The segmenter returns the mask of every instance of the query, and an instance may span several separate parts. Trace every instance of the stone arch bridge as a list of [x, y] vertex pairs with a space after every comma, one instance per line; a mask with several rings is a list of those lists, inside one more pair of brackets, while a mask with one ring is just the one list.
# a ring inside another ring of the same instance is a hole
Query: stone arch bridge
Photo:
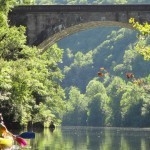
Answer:
[[27, 27], [27, 39], [28, 45], [35, 45], [42, 49], [43, 51], [61, 39], [67, 36], [80, 31], [101, 26], [118, 26], [128, 28], [133, 28], [129, 23], [129, 18], [135, 18], [138, 22], [142, 23], [146, 22], [150, 22], [150, 5], [145, 4], [143, 5], [41, 5], [21, 6], [15, 7], [9, 14], [10, 21], [10, 25], [17, 25], [15, 26], [23, 25]]

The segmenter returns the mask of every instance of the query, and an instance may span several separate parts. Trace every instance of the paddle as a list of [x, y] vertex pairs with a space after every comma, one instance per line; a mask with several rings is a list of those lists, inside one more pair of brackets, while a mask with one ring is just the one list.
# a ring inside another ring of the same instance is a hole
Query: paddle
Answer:
[[8, 131], [6, 127], [2, 122], [0, 125], [0, 129], [2, 133], [3, 136], [4, 134], [4, 137], [8, 135], [13, 137], [14, 140], [18, 142], [21, 147], [23, 147], [27, 145], [27, 141], [22, 138], [15, 135]]
[[16, 136], [19, 137], [26, 139], [34, 139], [35, 137], [35, 133], [33, 132], [24, 132], [19, 135]]
[[6, 129], [5, 134], [8, 135], [12, 136], [15, 141], [22, 147], [26, 146], [27, 145], [27, 141], [22, 138], [15, 135], [14, 135]]
[[27, 145], [27, 141], [20, 137], [14, 137], [15, 140], [19, 143], [21, 147], [23, 147]]

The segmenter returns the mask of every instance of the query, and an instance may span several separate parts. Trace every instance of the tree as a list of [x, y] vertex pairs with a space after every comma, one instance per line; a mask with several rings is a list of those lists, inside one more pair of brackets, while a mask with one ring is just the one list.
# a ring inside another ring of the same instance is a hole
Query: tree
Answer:
[[129, 21], [129, 23], [131, 23], [135, 29], [139, 30], [140, 32], [140, 34], [138, 36], [139, 40], [136, 44], [135, 48], [142, 56], [143, 54], [144, 59], [146, 60], [150, 60], [150, 49], [149, 42], [148, 42], [150, 38], [150, 25], [148, 23], [144, 23], [143, 25], [138, 22], [136, 22], [134, 18], [131, 18]]
[[99, 93], [95, 95], [94, 96], [91, 100], [91, 102], [89, 102], [88, 107], [88, 113], [87, 124], [90, 126], [104, 126], [105, 124], [105, 113], [103, 104], [106, 97], [105, 97], [101, 94]]
[[87, 113], [87, 101], [84, 95], [85, 94], [81, 94], [78, 88], [75, 87], [71, 87], [69, 93], [69, 99], [68, 97], [66, 108], [67, 106], [67, 110], [64, 116], [63, 117], [63, 125], [78, 125], [76, 126], [82, 125], [86, 125]]
[[114, 77], [111, 82], [107, 88], [107, 92], [110, 98], [110, 100], [108, 104], [109, 112], [111, 113], [108, 113], [107, 118], [107, 124], [113, 126], [121, 126], [121, 103], [120, 105], [121, 101], [121, 98], [123, 93], [122, 89], [124, 88], [125, 84], [125, 82], [119, 77]]
[[107, 112], [108, 108], [107, 110], [107, 103], [109, 102], [109, 98], [106, 93], [106, 90], [102, 83], [94, 79], [90, 81], [86, 88], [86, 96], [88, 100], [88, 116], [87, 121], [88, 125], [99, 126], [104, 126], [105, 124], [105, 116]]
[[128, 126], [141, 127], [142, 125], [142, 111], [141, 111], [143, 103], [144, 95], [145, 95], [144, 93], [144, 89], [141, 87], [137, 85], [130, 82], [129, 82], [126, 87], [125, 91], [122, 96], [121, 101], [121, 108], [122, 122], [123, 126]]

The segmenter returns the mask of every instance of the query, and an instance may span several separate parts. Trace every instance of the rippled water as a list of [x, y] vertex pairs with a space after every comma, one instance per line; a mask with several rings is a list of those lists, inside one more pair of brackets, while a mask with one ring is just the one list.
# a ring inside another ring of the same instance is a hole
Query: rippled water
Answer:
[[40, 130], [36, 130], [34, 131], [36, 135], [35, 139], [31, 140], [27, 140], [29, 146], [25, 149], [40, 150], [150, 150], [150, 129], [127, 128], [109, 128], [89, 127], [57, 127], [53, 132], [48, 129]]

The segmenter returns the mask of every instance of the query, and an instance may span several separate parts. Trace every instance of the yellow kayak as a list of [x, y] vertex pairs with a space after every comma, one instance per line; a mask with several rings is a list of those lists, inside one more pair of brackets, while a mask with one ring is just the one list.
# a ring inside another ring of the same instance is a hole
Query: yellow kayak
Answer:
[[13, 139], [8, 139], [10, 138], [6, 139], [8, 138], [0, 138], [0, 150], [3, 149], [7, 148], [11, 148], [12, 147], [14, 142], [13, 143]]

